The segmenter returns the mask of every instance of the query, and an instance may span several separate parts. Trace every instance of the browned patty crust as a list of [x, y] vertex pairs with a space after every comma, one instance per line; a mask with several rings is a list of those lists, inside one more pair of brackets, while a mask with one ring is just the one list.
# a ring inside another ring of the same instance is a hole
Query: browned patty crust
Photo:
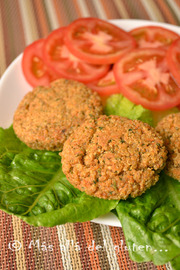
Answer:
[[166, 116], [158, 123], [156, 129], [160, 134], [164, 140], [165, 145], [168, 151], [168, 156], [167, 163], [165, 169], [166, 173], [170, 176], [180, 181], [180, 113], [177, 113]]
[[55, 151], [61, 150], [64, 143], [67, 138], [72, 132], [75, 129], [87, 118], [97, 118], [102, 112], [102, 107], [101, 100], [97, 93], [91, 91], [88, 87], [81, 83], [75, 81], [63, 79], [60, 79], [51, 83], [50, 87], [43, 87], [41, 86], [37, 87], [27, 94], [20, 103], [14, 115], [13, 127], [16, 134], [25, 144], [34, 149], [43, 149]]
[[164, 168], [167, 154], [161, 136], [149, 125], [137, 120], [130, 120], [126, 118], [117, 116], [108, 116], [102, 115], [96, 120], [85, 121], [67, 140], [64, 145], [63, 150], [61, 154], [62, 158], [62, 169], [71, 184], [90, 195], [106, 199], [126, 199], [129, 195], [135, 197], [140, 195], [157, 182], [159, 178], [158, 173]]

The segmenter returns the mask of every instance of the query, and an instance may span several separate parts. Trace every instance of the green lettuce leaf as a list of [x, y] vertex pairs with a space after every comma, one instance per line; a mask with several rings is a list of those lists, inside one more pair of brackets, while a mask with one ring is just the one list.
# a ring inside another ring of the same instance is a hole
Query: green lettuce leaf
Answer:
[[180, 256], [180, 184], [178, 181], [171, 178], [162, 173], [158, 183], [141, 196], [134, 199], [129, 199], [126, 201], [120, 201], [116, 208], [118, 216], [121, 222], [125, 236], [127, 245], [129, 249], [129, 253], [132, 260], [138, 262], [143, 262], [152, 261], [156, 265], [160, 265], [168, 262], [174, 259], [174, 265], [178, 261], [173, 258]]
[[116, 207], [118, 201], [100, 199], [89, 196], [75, 188], [68, 182], [61, 168], [61, 159], [58, 152], [43, 151], [30, 149], [15, 136], [12, 126], [11, 128], [5, 130], [0, 127], [0, 209], [1, 209], [10, 214], [16, 215], [28, 223], [35, 226], [46, 226], [50, 227], [68, 222], [81, 222], [90, 220], [109, 212], [112, 209]]
[[172, 261], [170, 261], [171, 266], [173, 270], [179, 270], [180, 268], [180, 256], [177, 256], [179, 257], [175, 257]]
[[130, 119], [135, 119], [140, 120], [149, 124], [149, 125], [153, 125], [153, 119], [152, 112], [149, 110], [144, 108], [140, 105], [137, 105], [133, 103], [122, 95], [120, 94], [116, 94], [111, 96], [107, 99], [104, 111], [107, 115], [117, 115], [129, 118]]

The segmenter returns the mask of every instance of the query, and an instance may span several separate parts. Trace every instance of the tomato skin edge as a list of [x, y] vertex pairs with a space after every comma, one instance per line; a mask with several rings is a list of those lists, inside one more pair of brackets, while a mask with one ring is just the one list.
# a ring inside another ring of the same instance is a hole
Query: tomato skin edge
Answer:
[[[89, 83], [93, 81], [91, 80], [97, 80], [101, 78], [106, 75], [109, 70], [110, 66], [111, 65], [104, 65], [103, 68], [100, 64], [99, 66], [101, 69], [101, 71], [96, 69], [95, 65], [94, 67], [94, 73], [89, 74], [89, 76], [85, 76], [82, 74], [72, 74], [65, 71], [66, 64], [64, 64], [63, 68], [59, 68], [58, 65], [58, 59], [57, 61], [53, 61], [51, 56], [50, 53], [52, 47], [56, 42], [60, 40], [61, 44], [59, 45], [66, 47], [65, 43], [64, 42], [64, 37], [66, 34], [67, 27], [61, 27], [51, 32], [51, 33], [46, 39], [44, 43], [43, 50], [45, 64], [61, 77], [68, 79], [76, 80], [81, 82], [84, 83]], [[85, 61], [80, 60], [82, 63], [90, 65], [89, 63], [85, 63]], [[71, 59], [69, 58], [67, 57], [67, 59]]]
[[[171, 44], [163, 45], [162, 43], [162, 46], [154, 47], [155, 48], [161, 48], [163, 49], [168, 47], [171, 46], [171, 45], [174, 41], [179, 38], [179, 34], [178, 34], [175, 32], [169, 29], [165, 28], [161, 26], [147, 25], [148, 26], [143, 26], [135, 28], [129, 31], [129, 32], [135, 39], [137, 43], [137, 47], [139, 48], [139, 46], [138, 42], [134, 36], [133, 35], [134, 33], [142, 30], [146, 30], [146, 32], [149, 30], [159, 30], [157, 31], [161, 33], [165, 32], [166, 34], [170, 34], [172, 38], [174, 35], [175, 39], [174, 39]], [[147, 47], [151, 48], [153, 47], [149, 46]]]
[[[174, 55], [174, 50], [176, 50], [176, 45], [178, 48], [178, 44], [180, 47], [180, 36], [179, 39], [176, 40], [172, 43], [167, 52], [166, 57], [169, 67], [170, 70], [175, 80], [179, 86], [180, 88], [180, 69], [178, 68], [178, 64], [176, 64], [176, 61], [175, 56], [177, 55]], [[180, 62], [179, 61], [179, 66], [180, 68], [180, 66]], [[180, 53], [180, 48], [179, 50], [179, 55]]]
[[128, 36], [131, 41], [133, 47], [125, 51], [127, 52], [133, 48], [137, 47], [136, 46], [136, 42], [134, 38], [127, 32], [120, 28], [115, 25], [103, 20], [96, 18], [89, 17], [87, 18], [80, 18], [74, 21], [70, 24], [67, 26], [65, 38], [64, 40], [66, 45], [71, 52], [73, 54], [80, 59], [92, 64], [110, 64], [114, 63], [118, 60], [121, 55], [118, 54], [120, 53], [116, 53], [114, 56], [112, 55], [108, 57], [103, 56], [97, 57], [98, 56], [94, 57], [93, 55], [86, 55], [84, 58], [84, 54], [80, 51], [71, 45], [73, 41], [71, 37], [71, 32], [75, 24], [77, 24], [82, 21], [84, 21], [84, 25], [87, 22], [96, 20], [98, 22], [102, 23], [102, 22], [107, 25], [116, 29], [116, 31], [122, 32], [124, 34]]
[[111, 67], [111, 68], [107, 74], [102, 78], [91, 83], [87, 84], [87, 86], [98, 93], [101, 97], [106, 96], [106, 97], [111, 95], [119, 93], [119, 88], [116, 82], [115, 81], [114, 74], [112, 68], [114, 67]]
[[94, 91], [95, 91], [101, 96], [109, 96], [111, 95], [120, 93], [119, 87], [116, 85], [104, 87], [99, 87], [92, 84], [87, 84], [88, 87]]
[[[54, 79], [56, 79], [58, 78], [57, 74], [53, 73], [50, 75], [48, 67], [46, 65], [43, 60], [42, 48], [44, 41], [44, 39], [38, 39], [38, 40], [32, 43], [26, 47], [23, 53], [21, 64], [22, 70], [27, 82], [32, 86], [35, 87], [40, 85], [43, 86], [48, 86], [52, 80], [50, 80], [50, 76], [53, 75]], [[37, 57], [41, 60], [42, 60], [45, 71], [44, 75], [42, 77], [38, 78], [33, 74], [32, 67], [32, 60], [33, 56], [36, 57]]]
[[[138, 52], [142, 53], [143, 51], [147, 51], [147, 53], [150, 53], [151, 50], [155, 52], [158, 52], [159, 50], [159, 54], [163, 54], [163, 52], [166, 56], [166, 50], [160, 49], [155, 48], [157, 49], [142, 48], [144, 49], [136, 48], [138, 49], [131, 50], [129, 54], [121, 57], [116, 63], [113, 68], [114, 76], [119, 87], [119, 89], [120, 93], [124, 95], [127, 98], [134, 103], [138, 105], [142, 105], [145, 108], [149, 109], [153, 111], [159, 111], [169, 109], [178, 105], [179, 103], [180, 105], [180, 87], [177, 94], [177, 98], [170, 102], [169, 101], [165, 104], [161, 103], [162, 99], [158, 99], [161, 101], [159, 102], [153, 102], [149, 101], [145, 98], [141, 96], [136, 91], [129, 89], [131, 88], [127, 86], [122, 84], [122, 81], [120, 76], [119, 75], [118, 71], [119, 67], [118, 66], [120, 62], [120, 61], [124, 60], [124, 62], [127, 62], [123, 59], [126, 59], [127, 61], [126, 57], [130, 57], [130, 53], [131, 54], [137, 55]], [[171, 77], [173, 76], [170, 73]]]

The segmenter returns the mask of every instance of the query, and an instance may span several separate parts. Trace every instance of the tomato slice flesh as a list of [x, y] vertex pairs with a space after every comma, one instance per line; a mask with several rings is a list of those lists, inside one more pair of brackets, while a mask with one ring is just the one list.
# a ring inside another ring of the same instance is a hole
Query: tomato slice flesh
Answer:
[[59, 76], [54, 72], [47, 67], [45, 63], [44, 63], [42, 50], [44, 42], [44, 39], [39, 39], [41, 40], [36, 41], [28, 46], [26, 48], [24, 51], [22, 61], [22, 69], [25, 77], [29, 84], [33, 86], [34, 87], [40, 85], [44, 86], [48, 86], [50, 82], [58, 78]]
[[95, 65], [87, 63], [81, 60], [72, 54], [67, 47], [64, 42], [64, 37], [66, 34], [66, 27], [64, 27], [53, 31], [47, 38], [44, 44], [43, 53], [44, 51], [44, 59], [45, 63], [61, 76], [65, 77], [64, 78], [77, 80], [85, 83], [90, 82], [93, 80], [96, 80], [102, 77], [107, 73], [109, 69], [109, 65]]
[[179, 85], [180, 87], [180, 37], [178, 40], [174, 41], [170, 47], [167, 53], [167, 59], [170, 70], [176, 81]]
[[139, 48], [158, 48], [163, 47], [165, 48], [171, 45], [173, 41], [177, 39], [179, 36], [178, 34], [172, 31], [162, 27], [156, 26], [142, 26], [144, 27], [139, 27], [134, 29], [130, 31], [130, 33], [135, 39]]
[[90, 88], [95, 91], [98, 92], [99, 95], [104, 96], [113, 95], [111, 94], [119, 93], [119, 88], [115, 80], [114, 74], [112, 68], [104, 77], [92, 83], [86, 85]]
[[133, 37], [128, 33], [114, 25], [102, 20], [95, 18], [80, 18], [75, 21], [68, 26], [66, 35], [65, 39], [65, 43], [69, 50], [77, 57], [81, 59], [90, 63], [97, 64], [109, 64], [113, 63], [123, 54], [135, 47], [136, 43]]
[[36, 56], [32, 58], [32, 71], [34, 75], [38, 78], [41, 78], [46, 73], [46, 69], [44, 64], [42, 60], [41, 58], [40, 60], [40, 58]]
[[66, 34], [66, 29], [65, 27], [53, 31], [47, 38], [44, 44], [43, 50], [44, 54], [44, 60], [47, 66], [48, 66], [57, 73], [64, 78], [77, 80], [86, 83], [93, 81], [91, 80], [96, 80], [104, 76], [108, 72], [110, 65], [96, 65], [87, 63], [81, 60], [72, 54], [67, 47], [64, 42], [64, 37]]
[[180, 102], [180, 89], [169, 70], [165, 55], [166, 55], [166, 50], [161, 49], [155, 49], [145, 48], [143, 49], [137, 49], [133, 50], [126, 55], [120, 58], [118, 62], [114, 66], [114, 73], [116, 81], [122, 94], [136, 104], [140, 104], [146, 108], [153, 110], [163, 110], [171, 108], [179, 104]]

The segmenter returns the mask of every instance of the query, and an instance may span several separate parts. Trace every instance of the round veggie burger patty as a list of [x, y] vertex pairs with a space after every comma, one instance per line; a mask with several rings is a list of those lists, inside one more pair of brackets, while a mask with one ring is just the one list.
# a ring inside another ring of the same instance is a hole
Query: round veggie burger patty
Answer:
[[156, 129], [160, 134], [164, 140], [165, 145], [168, 151], [168, 156], [167, 163], [165, 169], [166, 173], [170, 176], [180, 181], [180, 113], [175, 113], [167, 116], [162, 119], [158, 124], [156, 128]]
[[106, 199], [126, 199], [129, 195], [135, 197], [140, 195], [157, 182], [159, 178], [158, 173], [164, 168], [167, 155], [166, 150], [161, 137], [152, 127], [138, 120], [130, 120], [126, 118], [117, 116], [109, 116], [102, 115], [98, 119], [85, 121], [67, 140], [64, 145], [63, 150], [61, 154], [62, 158], [62, 169], [70, 183], [80, 190], [85, 192], [90, 195]]
[[75, 81], [63, 79], [60, 79], [51, 83], [50, 87], [43, 87], [41, 86], [37, 87], [27, 94], [20, 103], [14, 115], [13, 124], [14, 131], [21, 141], [33, 149], [43, 149], [55, 151], [61, 150], [66, 139], [72, 132], [75, 129], [87, 118], [97, 118], [102, 112], [102, 107], [101, 100], [97, 93], [91, 91], [88, 87], [81, 83]]

